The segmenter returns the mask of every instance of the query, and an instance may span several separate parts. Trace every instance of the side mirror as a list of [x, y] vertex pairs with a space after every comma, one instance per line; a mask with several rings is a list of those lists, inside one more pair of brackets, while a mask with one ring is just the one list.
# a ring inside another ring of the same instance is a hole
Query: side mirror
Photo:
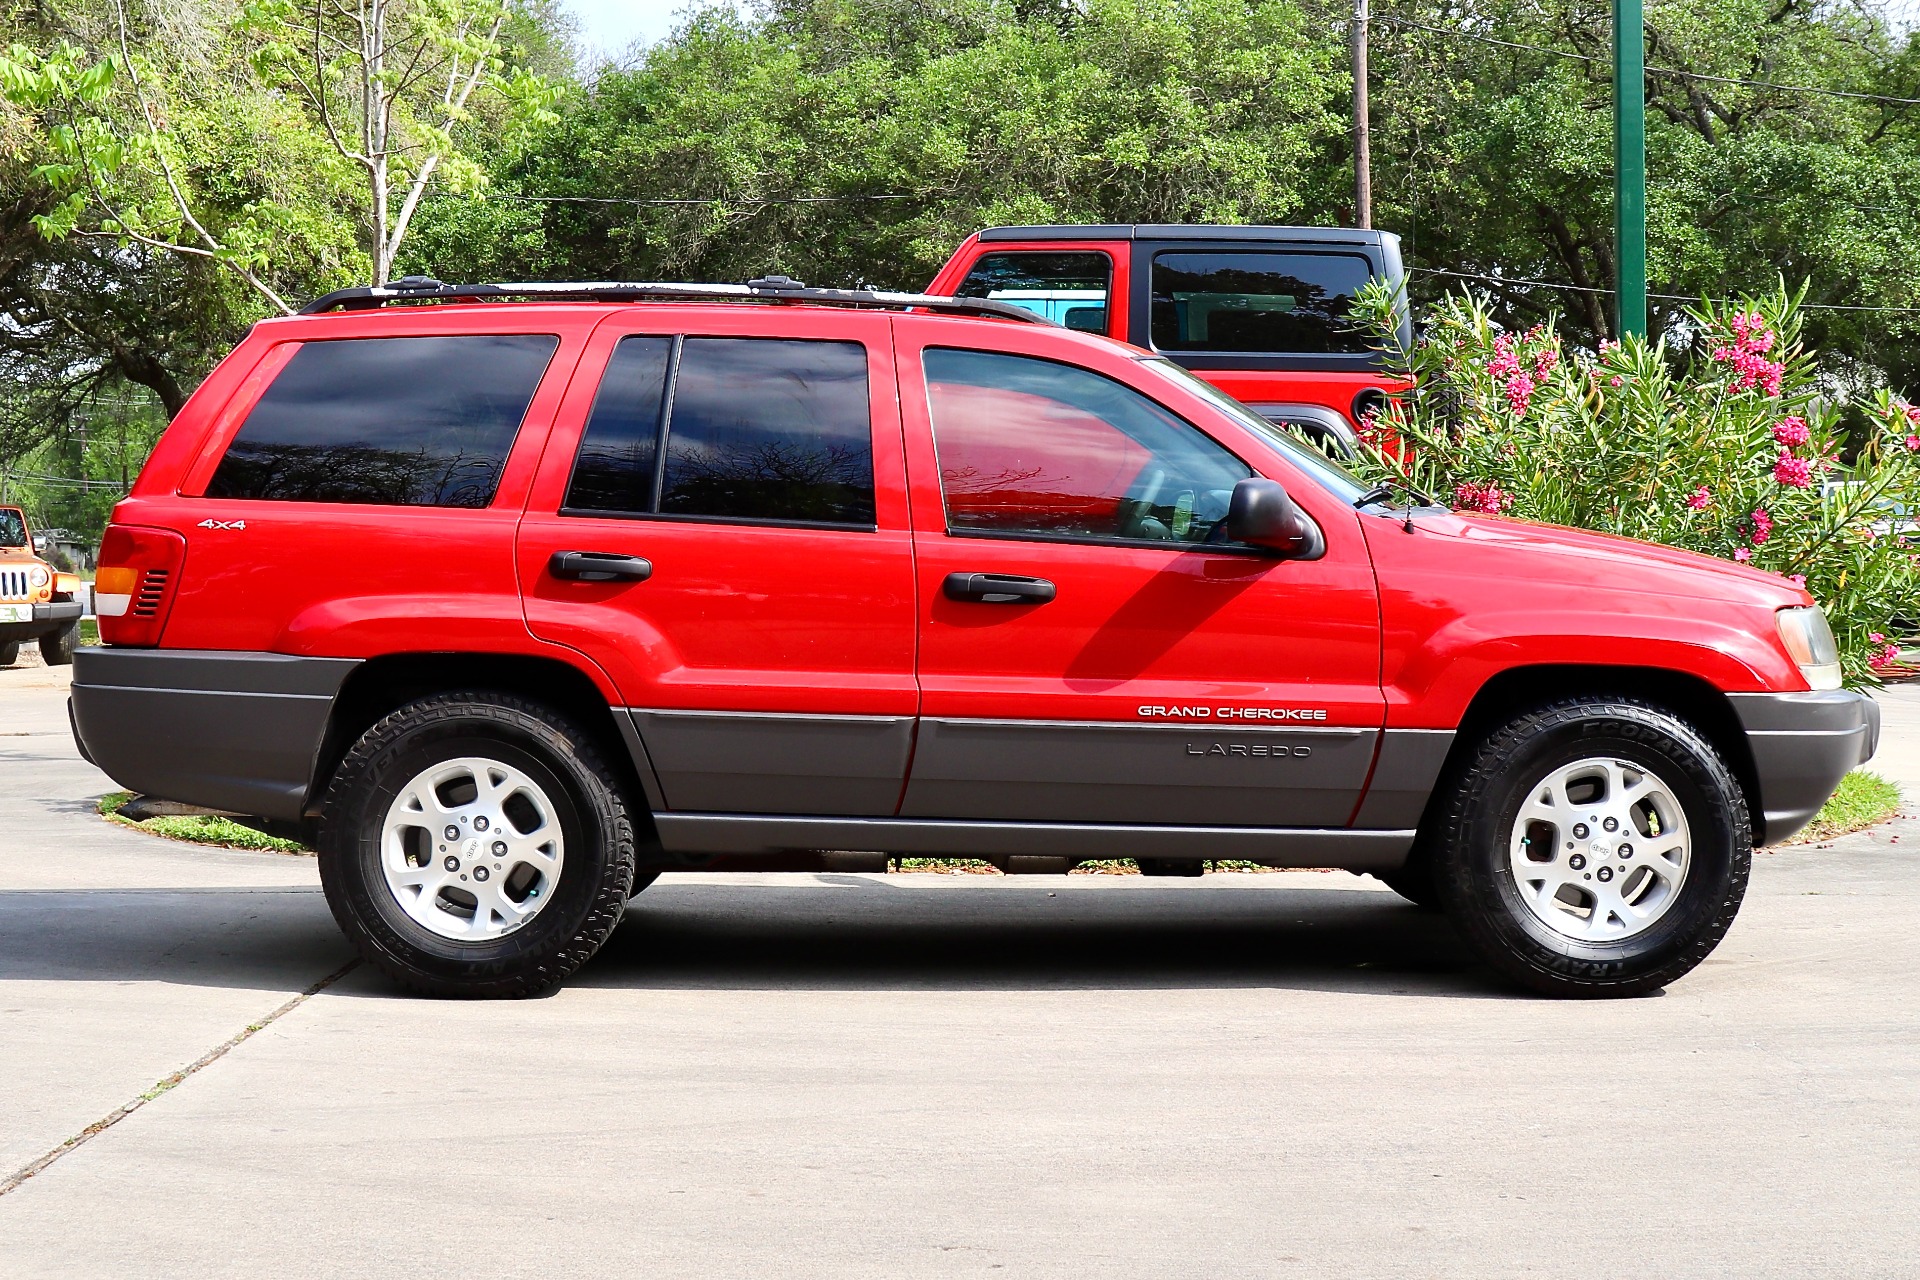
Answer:
[[1318, 529], [1295, 504], [1280, 483], [1263, 477], [1251, 477], [1237, 482], [1232, 492], [1226, 522], [1226, 535], [1231, 540], [1270, 550], [1292, 558], [1312, 559], [1324, 552], [1324, 541]]

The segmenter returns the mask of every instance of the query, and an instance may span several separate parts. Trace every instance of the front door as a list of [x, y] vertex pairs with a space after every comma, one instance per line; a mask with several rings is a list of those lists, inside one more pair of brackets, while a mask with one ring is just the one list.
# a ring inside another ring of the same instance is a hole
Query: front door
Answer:
[[1378, 683], [1380, 636], [1373, 574], [1354, 514], [1342, 502], [1298, 492], [1326, 535], [1327, 553], [1317, 560], [1281, 560], [1224, 541], [1223, 519], [1234, 483], [1253, 474], [1252, 456], [1296, 492], [1310, 484], [1224, 424], [1217, 439], [1167, 406], [1175, 403], [1205, 421], [1204, 405], [1115, 348], [1109, 357], [1062, 336], [1011, 325], [995, 351], [969, 333], [967, 350], [942, 346], [942, 324], [907, 316], [895, 324], [916, 536], [922, 716], [902, 817], [1278, 827], [1339, 827], [1349, 823], [1370, 769], [1384, 710]]
[[889, 815], [897, 808], [915, 717], [913, 582], [888, 317], [737, 309], [737, 315], [640, 307], [597, 329], [556, 422], [519, 535], [517, 554], [528, 625], [537, 636], [574, 647], [604, 668], [629, 708], [666, 809], [697, 812]]

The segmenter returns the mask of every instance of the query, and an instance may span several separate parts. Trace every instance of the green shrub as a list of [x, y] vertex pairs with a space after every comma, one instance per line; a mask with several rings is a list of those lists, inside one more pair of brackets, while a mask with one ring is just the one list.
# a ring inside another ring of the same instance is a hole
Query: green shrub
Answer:
[[1363, 469], [1371, 479], [1400, 479], [1461, 509], [1591, 529], [1681, 547], [1785, 575], [1809, 591], [1829, 614], [1850, 682], [1872, 683], [1912, 632], [1919, 592], [1912, 548], [1898, 534], [1906, 513], [1920, 514], [1920, 409], [1884, 391], [1863, 407], [1866, 430], [1848, 438], [1838, 407], [1822, 395], [1815, 356], [1800, 343], [1799, 297], [1785, 293], [1688, 310], [1686, 324], [1654, 344], [1635, 337], [1592, 353], [1565, 349], [1551, 322], [1519, 334], [1500, 330], [1478, 297], [1450, 296], [1435, 308], [1411, 351], [1391, 339], [1396, 295], [1376, 283], [1361, 298], [1357, 312], [1393, 366], [1413, 380], [1414, 387], [1363, 428]]

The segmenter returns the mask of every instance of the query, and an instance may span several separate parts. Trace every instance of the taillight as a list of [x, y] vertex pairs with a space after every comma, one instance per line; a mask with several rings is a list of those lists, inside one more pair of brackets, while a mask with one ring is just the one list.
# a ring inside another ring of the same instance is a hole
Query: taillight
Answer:
[[113, 645], [147, 647], [157, 645], [167, 618], [186, 551], [186, 538], [173, 530], [112, 524], [105, 531], [95, 577], [94, 593], [102, 643]]

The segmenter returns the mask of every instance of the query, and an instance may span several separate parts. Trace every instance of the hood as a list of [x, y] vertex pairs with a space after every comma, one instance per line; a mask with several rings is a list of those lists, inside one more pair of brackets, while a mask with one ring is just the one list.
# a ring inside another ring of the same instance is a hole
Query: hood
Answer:
[[1518, 574], [1517, 583], [1529, 580], [1620, 589], [1624, 570], [1641, 570], [1636, 585], [1679, 596], [1775, 609], [1814, 602], [1810, 595], [1783, 576], [1703, 554], [1615, 535], [1494, 516], [1450, 512], [1421, 514], [1415, 519], [1419, 534], [1457, 540], [1475, 558], [1485, 557], [1489, 572]]

